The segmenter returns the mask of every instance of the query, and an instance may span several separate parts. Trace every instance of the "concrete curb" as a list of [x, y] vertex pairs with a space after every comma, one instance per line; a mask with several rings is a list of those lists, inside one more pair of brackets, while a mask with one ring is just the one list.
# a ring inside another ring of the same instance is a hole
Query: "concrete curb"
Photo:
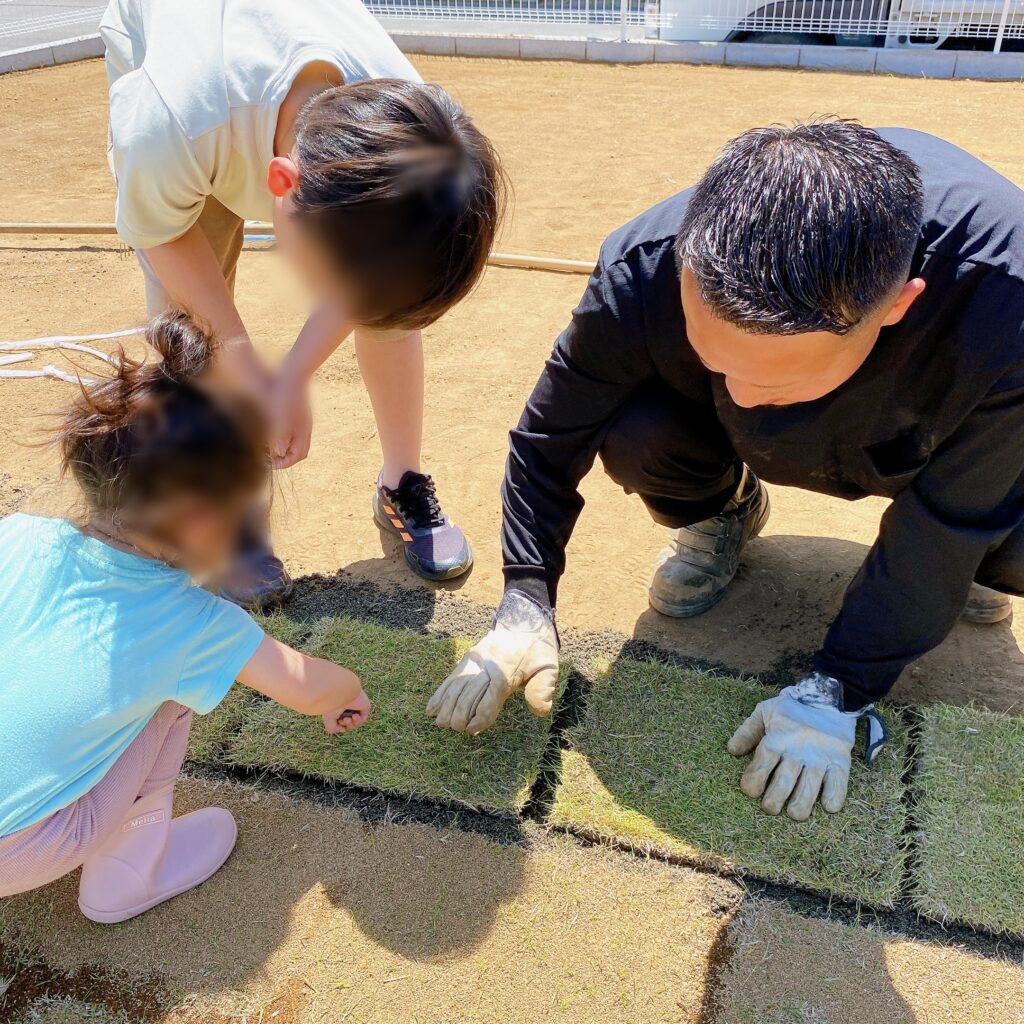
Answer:
[[27, 70], [74, 62], [104, 56], [104, 46], [98, 33], [4, 52], [0, 54], [0, 74], [15, 71]]
[[966, 51], [912, 50], [876, 48], [779, 45], [771, 44], [676, 42], [660, 40], [600, 40], [571, 37], [518, 37], [493, 35], [451, 35], [397, 32], [391, 34], [404, 53], [445, 54], [499, 58], [543, 59], [619, 63], [677, 63], [790, 68], [935, 78], [965, 78], [999, 80], [1024, 80], [1024, 53], [981, 53]]
[[[877, 48], [778, 45], [770, 44], [679, 42], [644, 40], [615, 41], [570, 37], [519, 37], [504, 35], [398, 32], [391, 34], [403, 52], [415, 54], [521, 59], [539, 59], [615, 63], [677, 63], [790, 68], [884, 74], [949, 79], [1024, 80], [1024, 53], [992, 53], [961, 51], [911, 50]], [[0, 53], [0, 74], [64, 64], [103, 56], [103, 45], [98, 33]]]

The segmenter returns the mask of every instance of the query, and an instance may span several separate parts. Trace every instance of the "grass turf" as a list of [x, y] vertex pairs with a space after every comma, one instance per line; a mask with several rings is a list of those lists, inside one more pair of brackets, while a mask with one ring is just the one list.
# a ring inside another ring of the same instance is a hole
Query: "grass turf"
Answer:
[[926, 915], [944, 922], [953, 919], [1000, 932], [1024, 936], [1024, 718], [1000, 715], [977, 709], [937, 705], [923, 708], [918, 767], [915, 782], [918, 851], [912, 888], [915, 905]]
[[[214, 763], [222, 761], [230, 738], [238, 731], [250, 711], [261, 701], [260, 697], [248, 688], [235, 684], [217, 707], [207, 715], [194, 715], [190, 734], [187, 755], [188, 760], [201, 763]], [[291, 619], [278, 612], [267, 616], [254, 616], [267, 633], [284, 643], [299, 648], [309, 638], [310, 626]]]
[[531, 715], [521, 699], [510, 700], [498, 724], [477, 738], [438, 729], [425, 714], [426, 701], [468, 647], [470, 642], [436, 638], [344, 618], [332, 618], [319, 622], [304, 649], [309, 653], [346, 665], [360, 675], [375, 706], [370, 722], [352, 736], [328, 736], [319, 720], [300, 716], [270, 702], [259, 699], [244, 710], [241, 728], [228, 741], [223, 757], [235, 765], [290, 770], [308, 776], [406, 794], [412, 794], [503, 810], [521, 808], [537, 775], [551, 726]]
[[773, 692], [753, 683], [658, 663], [624, 658], [617, 662], [594, 687], [583, 722], [568, 732], [571, 747], [563, 752], [562, 777], [556, 791], [551, 820], [557, 824], [696, 862], [745, 870], [761, 876], [883, 906], [891, 905], [897, 894], [907, 850], [903, 796], [907, 741], [906, 730], [891, 716], [892, 741], [870, 769], [855, 758], [847, 803], [841, 814], [827, 815], [819, 806], [805, 824], [767, 815], [737, 787], [748, 758], [732, 758], [726, 751], [727, 738], [759, 701]]

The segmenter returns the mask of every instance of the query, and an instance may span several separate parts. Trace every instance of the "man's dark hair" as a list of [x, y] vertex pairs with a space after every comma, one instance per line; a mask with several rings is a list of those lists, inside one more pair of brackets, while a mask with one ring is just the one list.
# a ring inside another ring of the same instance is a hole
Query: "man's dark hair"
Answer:
[[352, 311], [364, 325], [415, 330], [433, 322], [471, 290], [482, 273], [505, 207], [506, 178], [491, 143], [441, 87], [402, 80], [376, 79], [347, 84], [318, 94], [304, 107], [297, 120], [294, 156], [301, 174], [294, 196], [296, 217], [322, 241], [340, 271], [352, 282], [362, 308]]
[[676, 244], [677, 262], [694, 276], [703, 300], [718, 317], [752, 334], [795, 334], [819, 330], [844, 335], [905, 282], [922, 221], [922, 187], [919, 170], [911, 158], [870, 129], [850, 120], [824, 120], [750, 130], [731, 141], [708, 169], [691, 196]]

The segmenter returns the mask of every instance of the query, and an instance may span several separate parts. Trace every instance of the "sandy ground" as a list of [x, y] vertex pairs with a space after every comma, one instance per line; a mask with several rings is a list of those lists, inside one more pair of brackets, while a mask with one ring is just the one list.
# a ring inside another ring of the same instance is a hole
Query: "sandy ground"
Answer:
[[1024, 1020], [1024, 974], [1017, 966], [956, 947], [802, 917], [771, 901], [746, 899], [736, 884], [683, 869], [577, 846], [534, 830], [513, 845], [421, 825], [366, 823], [348, 810], [324, 808], [246, 787], [189, 780], [181, 788], [180, 809], [215, 802], [231, 808], [240, 825], [239, 845], [224, 869], [198, 890], [116, 929], [90, 925], [76, 914], [76, 876], [27, 896], [0, 902], [0, 921], [12, 960], [19, 943], [61, 967], [61, 973], [21, 965], [5, 1004], [18, 1024], [254, 1024], [337, 1024], [427, 1024], [558, 1021], [581, 1024], [615, 1021], [661, 1024], [1018, 1024]]
[[[604, 66], [423, 58], [417, 61], [424, 75], [449, 87], [494, 137], [511, 170], [517, 201], [503, 246], [518, 251], [590, 258], [607, 232], [661, 197], [692, 181], [720, 145], [736, 132], [756, 124], [830, 112], [940, 132], [969, 148], [1017, 181], [1024, 182], [1024, 145], [1005, 123], [1024, 95], [1018, 84], [923, 81], [750, 69]], [[883, 500], [849, 503], [773, 488], [774, 515], [763, 538], [751, 546], [731, 595], [705, 618], [684, 624], [665, 620], [647, 609], [645, 580], [664, 538], [641, 508], [596, 471], [583, 487], [589, 504], [573, 540], [559, 609], [564, 623], [584, 629], [612, 628], [741, 670], [763, 671], [815, 648], [876, 531]], [[492, 269], [475, 295], [428, 333], [428, 402], [424, 463], [439, 481], [443, 501], [474, 541], [477, 567], [453, 588], [474, 602], [497, 603], [501, 590], [498, 496], [508, 429], [514, 423], [547, 352], [583, 288], [581, 277]], [[311, 459], [284, 476], [277, 538], [293, 572], [349, 570], [383, 583], [414, 583], [390, 542], [381, 538], [367, 515], [372, 483], [380, 461], [373, 420], [348, 346], [322, 372], [315, 387], [316, 431]], [[0, 220], [110, 220], [113, 192], [104, 161], [104, 76], [100, 61], [0, 79], [0, 122], [10, 126]], [[0, 273], [4, 282], [0, 337], [113, 329], [138, 321], [143, 313], [141, 281], [132, 257], [82, 240], [35, 239], [20, 247], [0, 238]], [[989, 628], [959, 626], [943, 646], [905, 674], [896, 692], [901, 699], [975, 700], [998, 709], [1020, 709], [1024, 667], [1020, 629], [1005, 623]], [[53, 473], [48, 455], [23, 449], [35, 414], [60, 403], [68, 391], [62, 384], [5, 384], [0, 429], [0, 507], [10, 508]], [[239, 303], [254, 337], [272, 360], [281, 357], [303, 321], [302, 295], [271, 252], [248, 252], [239, 273]]]
[[1004, 961], [982, 957], [955, 945], [934, 945], [889, 935], [874, 929], [854, 928], [830, 922], [805, 919], [763, 901], [749, 901], [732, 921], [725, 935], [732, 955], [717, 995], [722, 1024], [1022, 1024], [1024, 1020], [1024, 973]]
[[78, 915], [76, 876], [34, 894], [0, 902], [0, 928], [81, 979], [90, 976], [108, 1008], [166, 1024], [225, 1024], [245, 1018], [285, 1024], [336, 1022], [435, 1024], [555, 1020], [585, 1024], [624, 1020], [657, 1024], [695, 1024], [701, 1017], [715, 942], [738, 906], [742, 891], [732, 882], [541, 837], [518, 845], [500, 845], [480, 836], [417, 825], [367, 825], [350, 811], [327, 809], [239, 786], [191, 781], [181, 787], [180, 809], [216, 802], [230, 808], [239, 822], [240, 842], [225, 868], [196, 892], [117, 928], [90, 925]]
[[[62, 1022], [159, 1020], [176, 991], [195, 993], [172, 1023], [220, 1022], [252, 1005], [274, 1021], [611, 1020], [784, 1024], [1012, 1021], [1021, 1003], [1019, 970], [959, 951], [806, 920], [778, 909], [728, 922], [739, 896], [731, 883], [562, 845], [506, 848], [459, 833], [370, 827], [345, 815], [231, 791], [215, 795], [236, 809], [244, 837], [227, 870], [201, 891], [120, 930], [84, 929], [73, 909], [73, 879], [26, 899], [0, 902], [0, 924], [71, 973], [64, 983], [43, 979], [55, 1002], [34, 1004], [29, 1019]], [[940, 132], [1024, 184], [1024, 142], [1010, 129], [1024, 93], [1018, 84], [947, 82], [718, 68], [617, 67], [418, 58], [423, 74], [448, 86], [493, 136], [508, 161], [518, 199], [503, 248], [589, 259], [612, 228], [695, 178], [719, 146], [744, 127], [826, 111]], [[617, 630], [740, 670], [767, 671], [814, 649], [877, 528], [882, 501], [849, 504], [776, 488], [768, 533], [750, 548], [730, 598], [701, 620], [683, 624], [662, 620], [646, 608], [646, 575], [664, 539], [640, 508], [596, 472], [584, 484], [588, 505], [572, 544], [560, 609], [563, 622], [579, 629]], [[498, 495], [507, 437], [546, 354], [583, 288], [582, 278], [493, 269], [474, 296], [428, 333], [427, 467], [438, 478], [445, 504], [475, 542], [474, 573], [450, 588], [472, 603], [495, 604], [501, 591]], [[311, 458], [283, 478], [277, 541], [293, 572], [348, 572], [382, 585], [413, 583], [400, 557], [369, 520], [369, 499], [379, 457], [372, 418], [350, 349], [342, 349], [315, 383], [317, 430]], [[92, 63], [0, 78], [0, 123], [7, 129], [0, 220], [110, 220], [113, 194], [104, 161], [105, 108], [103, 66]], [[0, 338], [113, 330], [142, 319], [141, 277], [132, 257], [100, 241], [0, 238]], [[958, 629], [941, 648], [905, 674], [897, 695], [1021, 709], [1024, 625]], [[51, 452], [27, 446], [70, 390], [60, 383], [1, 383], [0, 514], [19, 507], [62, 513]], [[239, 269], [239, 304], [258, 344], [276, 361], [303, 322], [302, 296], [272, 253], [251, 251]], [[801, 989], [802, 951], [813, 951], [814, 992]], [[961, 991], [971, 1012], [949, 1016]], [[210, 798], [203, 785], [192, 785], [189, 800]]]

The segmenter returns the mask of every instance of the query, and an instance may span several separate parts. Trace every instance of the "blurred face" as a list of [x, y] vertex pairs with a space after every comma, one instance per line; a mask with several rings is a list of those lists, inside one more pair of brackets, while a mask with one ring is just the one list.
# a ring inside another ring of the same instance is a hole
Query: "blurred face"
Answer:
[[[268, 186], [274, 196], [273, 221], [278, 248], [300, 279], [319, 303], [334, 306], [344, 311], [348, 318], [358, 327], [361, 297], [355, 287], [345, 279], [321, 244], [303, 228], [300, 221], [292, 215], [294, 211], [293, 192], [298, 180], [298, 169], [291, 157], [278, 157], [273, 160], [268, 171]], [[407, 336], [411, 331], [361, 327], [361, 331], [374, 336], [376, 340], [391, 340]]]
[[339, 276], [321, 245], [304, 230], [299, 222], [292, 215], [294, 208], [291, 191], [287, 190], [281, 197], [275, 197], [273, 221], [278, 249], [292, 266], [299, 278], [317, 299], [339, 298], [351, 300], [351, 296], [344, 296], [344, 281], [339, 282]]
[[200, 498], [183, 497], [161, 502], [159, 509], [149, 513], [137, 520], [133, 530], [134, 538], [148, 540], [143, 546], [153, 555], [168, 561], [198, 578], [214, 576], [225, 570], [231, 562], [236, 551], [244, 520], [254, 506], [258, 496], [237, 499], [227, 506]]
[[735, 405], [746, 408], [769, 405], [787, 405], [816, 400], [833, 391], [852, 377], [870, 354], [882, 327], [897, 323], [924, 289], [925, 283], [919, 278], [911, 280], [879, 310], [842, 336], [823, 331], [789, 335], [751, 334], [715, 316], [701, 298], [697, 285], [689, 271], [684, 268], [681, 285], [688, 340], [702, 362], [713, 373], [720, 374]]

